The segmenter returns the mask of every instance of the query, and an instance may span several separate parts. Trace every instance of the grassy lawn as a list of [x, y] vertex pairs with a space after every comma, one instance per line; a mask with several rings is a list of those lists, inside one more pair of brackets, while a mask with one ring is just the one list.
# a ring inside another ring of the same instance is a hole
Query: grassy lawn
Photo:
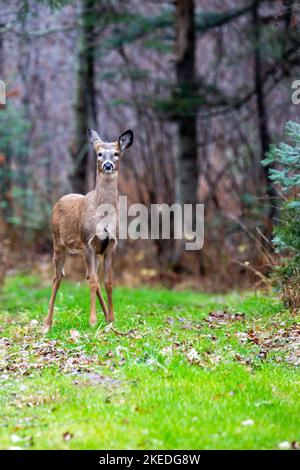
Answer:
[[287, 442], [300, 441], [300, 373], [300, 321], [286, 313], [277, 299], [255, 294], [216, 296], [188, 291], [180, 292], [161, 290], [119, 288], [115, 290], [116, 321], [112, 328], [105, 326], [99, 307], [99, 328], [92, 329], [88, 324], [89, 295], [86, 285], [63, 282], [57, 301], [52, 332], [45, 339], [41, 333], [41, 325], [47, 309], [50, 287], [40, 287], [38, 278], [18, 276], [8, 279], [1, 296], [0, 351], [1, 409], [0, 448], [60, 449], [270, 449], [287, 446]]

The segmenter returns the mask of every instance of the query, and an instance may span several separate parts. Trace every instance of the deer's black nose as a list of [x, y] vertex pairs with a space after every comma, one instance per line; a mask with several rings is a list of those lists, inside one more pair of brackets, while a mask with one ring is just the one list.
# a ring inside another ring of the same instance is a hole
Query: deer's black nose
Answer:
[[110, 162], [105, 162], [103, 165], [103, 170], [106, 171], [112, 171], [114, 167], [112, 163]]

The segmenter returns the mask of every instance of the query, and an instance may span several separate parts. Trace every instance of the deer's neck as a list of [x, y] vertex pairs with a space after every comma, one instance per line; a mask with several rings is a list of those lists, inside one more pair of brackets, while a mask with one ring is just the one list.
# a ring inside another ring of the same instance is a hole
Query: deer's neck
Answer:
[[119, 197], [118, 188], [118, 172], [115, 172], [111, 174], [97, 173], [95, 192], [96, 200], [97, 205], [104, 204], [111, 204], [117, 207], [118, 203], [118, 195]]

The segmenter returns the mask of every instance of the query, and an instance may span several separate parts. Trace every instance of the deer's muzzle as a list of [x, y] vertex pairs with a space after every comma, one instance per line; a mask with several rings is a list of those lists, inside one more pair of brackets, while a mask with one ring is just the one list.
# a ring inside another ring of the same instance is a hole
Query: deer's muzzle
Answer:
[[107, 161], [103, 163], [102, 167], [103, 171], [107, 172], [111, 172], [115, 170], [115, 167], [113, 163], [109, 161]]

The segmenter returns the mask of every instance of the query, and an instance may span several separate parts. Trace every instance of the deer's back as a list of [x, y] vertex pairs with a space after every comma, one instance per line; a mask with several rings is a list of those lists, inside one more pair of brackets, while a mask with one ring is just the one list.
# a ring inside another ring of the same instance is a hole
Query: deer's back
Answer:
[[82, 250], [81, 227], [81, 213], [84, 196], [79, 194], [69, 194], [60, 198], [54, 206], [52, 212], [51, 226], [54, 239], [56, 244], [66, 246], [70, 251], [75, 250], [73, 251]]

